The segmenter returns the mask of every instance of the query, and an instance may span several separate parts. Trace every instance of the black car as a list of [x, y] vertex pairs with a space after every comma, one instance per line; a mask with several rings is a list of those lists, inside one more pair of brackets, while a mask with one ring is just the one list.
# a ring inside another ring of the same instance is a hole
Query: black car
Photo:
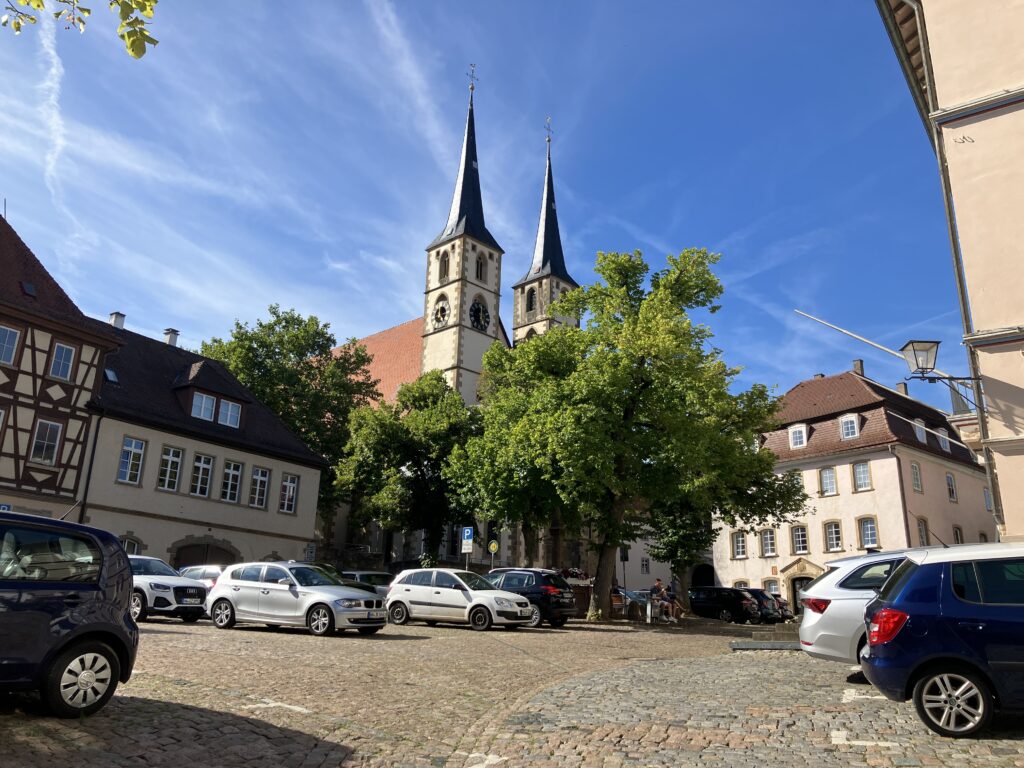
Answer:
[[788, 621], [794, 619], [795, 616], [786, 599], [774, 593], [773, 595], [779, 607], [783, 621]]
[[532, 610], [531, 618], [527, 626], [536, 628], [546, 621], [553, 627], [562, 627], [576, 612], [575, 596], [572, 588], [558, 572], [553, 570], [529, 568], [519, 568], [513, 569], [504, 568], [492, 570], [486, 578], [498, 589], [521, 595], [530, 601]]
[[688, 590], [692, 613], [699, 616], [737, 623], [753, 622], [758, 624], [761, 615], [759, 606], [754, 597], [745, 589], [722, 587], [701, 587]]
[[0, 690], [38, 690], [51, 712], [59, 717], [76, 717], [95, 713], [111, 698], [119, 682], [127, 682], [132, 673], [138, 642], [138, 628], [128, 613], [134, 580], [128, 558], [116, 536], [95, 528], [38, 516], [0, 512]]
[[765, 590], [753, 588], [748, 588], [743, 591], [749, 592], [757, 602], [760, 612], [760, 618], [763, 623], [777, 623], [783, 620], [782, 613], [776, 597]]

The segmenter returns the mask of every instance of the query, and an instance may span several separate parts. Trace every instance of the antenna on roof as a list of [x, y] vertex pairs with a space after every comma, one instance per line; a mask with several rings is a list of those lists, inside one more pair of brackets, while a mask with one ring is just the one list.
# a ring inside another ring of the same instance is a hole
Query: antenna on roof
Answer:
[[81, 500], [77, 500], [72, 506], [68, 508], [64, 514], [58, 520], [65, 520], [70, 513], [83, 503]]
[[925, 523], [926, 531], [929, 537], [933, 537], [945, 548], [950, 548], [950, 546], [935, 534], [931, 530], [928, 526], [927, 520], [923, 518], [915, 513], [911, 513], [916, 520], [917, 520], [919, 524], [923, 521]]

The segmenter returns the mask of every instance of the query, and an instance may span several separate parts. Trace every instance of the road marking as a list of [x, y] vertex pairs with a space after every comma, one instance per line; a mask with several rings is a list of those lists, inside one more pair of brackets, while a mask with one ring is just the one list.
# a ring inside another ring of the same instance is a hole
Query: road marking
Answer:
[[263, 703], [242, 706], [242, 709], [253, 710], [257, 709], [278, 708], [285, 709], [303, 714], [312, 714], [311, 710], [298, 706], [275, 701], [270, 699], [263, 698], [259, 700]]
[[901, 745], [893, 742], [878, 741], [852, 740], [847, 739], [848, 732], [844, 730], [831, 731], [831, 739], [833, 745], [864, 746], [862, 747], [897, 747]]
[[855, 689], [849, 688], [843, 690], [842, 699], [842, 703], [847, 704], [859, 699], [867, 699], [884, 700], [886, 697], [879, 695], [865, 694], [861, 693]]

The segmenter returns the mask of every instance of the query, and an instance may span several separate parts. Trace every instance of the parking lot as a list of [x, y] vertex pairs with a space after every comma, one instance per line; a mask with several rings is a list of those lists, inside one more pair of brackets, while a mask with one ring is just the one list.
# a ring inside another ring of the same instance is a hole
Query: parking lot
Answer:
[[206, 622], [194, 625], [158, 620], [145, 622], [135, 676], [102, 712], [84, 721], [50, 720], [29, 697], [0, 698], [0, 767], [17, 768], [63, 764], [82, 766], [337, 766], [653, 766], [710, 765], [1024, 766], [1024, 727], [1018, 718], [1003, 716], [985, 740], [951, 741], [936, 737], [919, 723], [911, 707], [882, 700], [846, 666], [812, 660], [796, 652], [729, 652], [728, 638], [624, 626], [477, 632], [462, 627], [390, 626], [375, 637], [339, 636], [319, 639], [297, 630], [272, 630], [256, 627], [219, 631]]

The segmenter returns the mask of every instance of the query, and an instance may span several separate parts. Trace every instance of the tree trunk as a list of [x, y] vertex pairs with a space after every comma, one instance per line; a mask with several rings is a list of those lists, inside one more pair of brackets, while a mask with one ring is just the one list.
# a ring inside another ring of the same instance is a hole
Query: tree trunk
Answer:
[[619, 546], [605, 542], [600, 545], [597, 571], [594, 580], [588, 619], [595, 620], [599, 617], [603, 619], [611, 618], [611, 594], [612, 580], [615, 572], [617, 556]]
[[439, 551], [443, 537], [443, 528], [438, 526], [433, 526], [424, 530], [424, 553], [421, 557], [421, 562], [425, 565], [422, 567], [430, 567], [437, 564], [439, 560]]
[[525, 524], [521, 525], [525, 551], [523, 560], [526, 567], [532, 568], [534, 565], [535, 555], [537, 547], [538, 533], [537, 529], [531, 525]]

